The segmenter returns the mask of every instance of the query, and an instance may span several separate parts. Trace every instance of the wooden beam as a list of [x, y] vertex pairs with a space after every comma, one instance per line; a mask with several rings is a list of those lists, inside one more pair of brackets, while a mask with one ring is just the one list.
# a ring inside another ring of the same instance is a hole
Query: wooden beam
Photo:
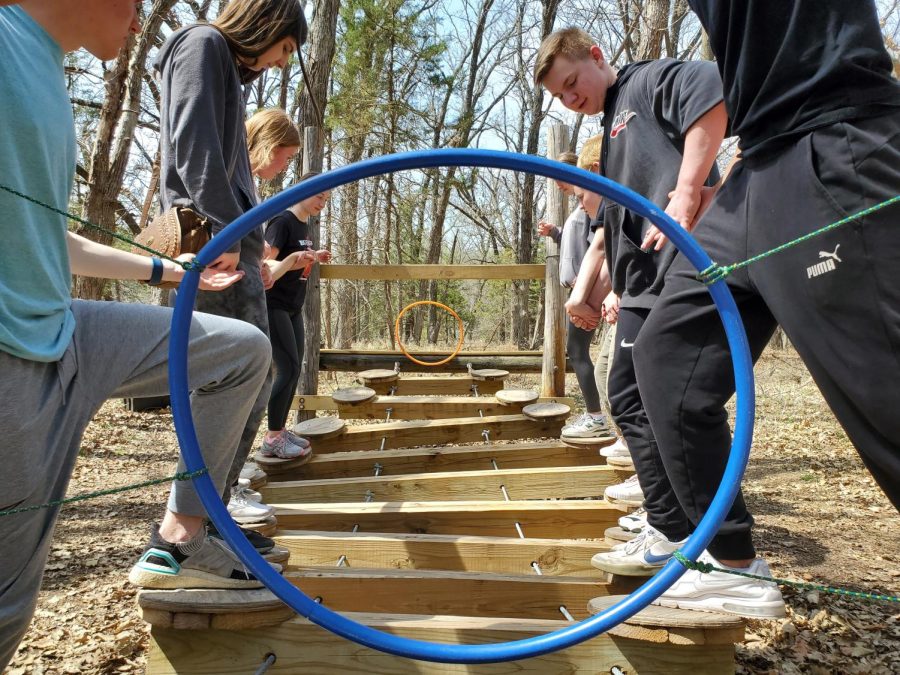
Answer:
[[509, 536], [515, 534], [514, 524], [518, 523], [527, 537], [577, 539], [601, 539], [606, 529], [614, 525], [623, 512], [607, 502], [598, 500], [480, 501], [393, 502], [379, 503], [273, 505], [280, 529], [292, 529], [349, 532], [357, 525], [361, 532], [470, 535], [477, 536]]
[[[269, 672], [311, 675], [333, 675], [337, 673], [378, 673], [382, 675], [460, 674], [499, 675], [515, 672], [521, 675], [546, 675], [550, 673], [599, 673], [622, 672], [641, 675], [721, 675], [734, 672], [734, 645], [686, 645], [658, 644], [603, 635], [564, 650], [517, 662], [479, 665], [425, 663], [393, 656], [347, 641], [299, 617], [278, 626], [244, 631], [181, 631], [170, 629], [153, 629], [147, 667], [147, 675], [245, 675], [256, 671], [270, 653], [276, 654], [277, 661]], [[428, 641], [458, 644], [483, 644], [513, 641], [541, 635], [567, 627], [567, 621], [435, 616], [391, 615], [348, 613], [349, 618], [390, 634]]]
[[458, 279], [543, 279], [545, 264], [486, 264], [464, 265], [419, 264], [363, 265], [352, 265], [330, 264], [321, 266], [320, 270], [321, 278], [326, 279], [379, 280], [418, 280], [433, 279], [437, 280]]
[[480, 396], [491, 396], [504, 387], [504, 383], [500, 381], [493, 381], [475, 382], [468, 375], [456, 376], [401, 376], [396, 383], [371, 383], [367, 385], [381, 395], [390, 394], [393, 386], [395, 395], [474, 395], [473, 384], [477, 384], [477, 391]]
[[519, 576], [426, 570], [359, 570], [348, 568], [325, 570], [317, 569], [293, 569], [285, 573], [286, 578], [310, 597], [321, 598], [322, 604], [338, 612], [364, 612], [429, 615], [454, 615], [488, 617], [509, 617], [527, 619], [557, 619], [562, 617], [559, 607], [564, 606], [578, 621], [588, 617], [587, 603], [595, 598], [630, 593], [638, 584], [619, 577], [608, 583], [595, 579], [543, 576]]
[[[429, 501], [505, 500], [500, 486], [505, 486], [511, 499], [541, 499], [551, 496], [558, 498], [602, 497], [604, 488], [621, 482], [630, 475], [608, 466], [583, 467], [550, 467], [540, 468], [411, 474], [400, 476], [382, 476], [276, 482], [269, 481], [260, 491], [266, 504], [360, 502], [369, 494], [377, 502], [408, 500]], [[598, 530], [597, 537], [602, 536], [602, 530]]]
[[[320, 370], [347, 371], [359, 372], [365, 370], [380, 368], [391, 369], [399, 361], [403, 373], [420, 372], [428, 373], [445, 372], [467, 372], [467, 365], [471, 364], [476, 368], [501, 368], [510, 372], [527, 373], [541, 373], [542, 351], [504, 352], [463, 352], [447, 363], [438, 367], [422, 366], [407, 359], [401, 352], [394, 350], [349, 350], [321, 349], [319, 364]], [[411, 349], [410, 354], [423, 361], [436, 361], [447, 357], [451, 352], [429, 351], [422, 351]], [[567, 372], [572, 372], [571, 365], [566, 362]]]
[[[440, 419], [456, 417], [470, 417], [477, 416], [480, 409], [484, 415], [500, 415], [520, 412], [524, 404], [504, 404], [489, 396], [478, 397], [468, 396], [380, 396], [362, 403], [337, 403], [331, 396], [323, 395], [302, 396], [296, 395], [294, 399], [294, 409], [317, 410], [337, 410], [343, 419], [386, 419], [387, 410], [391, 408], [391, 419]], [[557, 402], [574, 407], [574, 400], [569, 398], [558, 398], [538, 399], [539, 403]]]
[[610, 549], [609, 545], [602, 541], [502, 537], [402, 534], [363, 534], [290, 530], [281, 530], [274, 535], [277, 543], [291, 552], [290, 567], [334, 567], [341, 556], [346, 554], [346, 563], [349, 568], [372, 569], [424, 569], [526, 575], [535, 574], [531, 562], [537, 562], [545, 575], [584, 577], [606, 579], [605, 573], [589, 564], [591, 557], [598, 552]]
[[[541, 395], [546, 396], [563, 396], [565, 392], [566, 352], [565, 347], [567, 323], [564, 308], [565, 299], [560, 281], [559, 267], [560, 259], [560, 245], [551, 238], [545, 238], [546, 256], [544, 295], [544, 345], [541, 375]], [[560, 189], [555, 181], [547, 178], [546, 216], [549, 221], [558, 225], [564, 223], [569, 213], [568, 196]], [[567, 125], [557, 122], [551, 126], [548, 136], [547, 155], [553, 159], [568, 146], [569, 131]]]
[[563, 422], [551, 420], [536, 421], [521, 415], [502, 415], [441, 420], [421, 420], [392, 422], [348, 427], [340, 436], [315, 442], [314, 449], [315, 453], [327, 453], [343, 451], [379, 449], [384, 438], [384, 449], [390, 448], [475, 442], [484, 440], [482, 432], [488, 430], [490, 441], [507, 440], [516, 440], [524, 438], [559, 438]]
[[554, 440], [543, 441], [508, 444], [483, 444], [455, 447], [444, 446], [386, 450], [380, 452], [375, 450], [328, 453], [315, 455], [307, 464], [285, 473], [269, 474], [279, 480], [322, 479], [373, 475], [376, 463], [381, 466], [380, 473], [387, 476], [429, 472], [483, 470], [493, 468], [492, 459], [502, 469], [543, 467], [548, 466], [596, 466], [605, 463], [593, 447], [571, 447]]

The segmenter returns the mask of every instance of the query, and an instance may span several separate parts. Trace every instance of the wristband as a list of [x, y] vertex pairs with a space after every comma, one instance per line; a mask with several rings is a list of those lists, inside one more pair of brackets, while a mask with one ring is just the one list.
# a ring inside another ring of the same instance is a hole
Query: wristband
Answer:
[[164, 267], [162, 260], [156, 257], [151, 258], [153, 266], [150, 278], [147, 282], [148, 285], [157, 286], [162, 282]]

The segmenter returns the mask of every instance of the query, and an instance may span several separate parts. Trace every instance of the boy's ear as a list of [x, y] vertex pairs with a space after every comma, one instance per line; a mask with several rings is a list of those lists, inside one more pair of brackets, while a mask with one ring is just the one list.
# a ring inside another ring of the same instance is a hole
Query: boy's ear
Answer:
[[591, 165], [590, 170], [595, 173], [599, 173], [599, 161], [593, 161]]
[[605, 59], [603, 53], [599, 45], [595, 44], [591, 46], [589, 51], [591, 58], [600, 66], [604, 65]]

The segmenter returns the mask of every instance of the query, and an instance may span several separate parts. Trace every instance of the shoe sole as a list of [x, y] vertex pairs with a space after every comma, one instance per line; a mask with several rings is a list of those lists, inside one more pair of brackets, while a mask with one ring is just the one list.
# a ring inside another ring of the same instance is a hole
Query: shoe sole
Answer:
[[311, 451], [304, 455], [298, 455], [295, 457], [281, 457], [276, 454], [268, 455], [264, 454], [260, 449], [259, 455], [267, 459], [279, 459], [279, 460], [295, 462], [295, 466], [302, 466], [312, 459], [314, 453]]
[[753, 619], [777, 619], [786, 617], [784, 601], [771, 601], [749, 605], [733, 599], [709, 597], [692, 600], [679, 600], [661, 597], [651, 604], [668, 607], [687, 610], [731, 614]]
[[198, 570], [184, 569], [178, 574], [165, 574], [135, 567], [129, 573], [129, 582], [142, 588], [164, 590], [205, 588], [209, 589], [253, 589], [265, 587], [263, 583], [257, 580], [241, 580], [226, 578]]
[[256, 516], [237, 516], [230, 514], [232, 519], [237, 523], [242, 525], [257, 524], [263, 523], [269, 518], [274, 515], [274, 509], [273, 511], [264, 515]]
[[591, 564], [594, 568], [613, 574], [624, 576], [650, 577], [656, 574], [664, 565], [649, 567], [634, 563], [621, 563], [604, 560], [596, 560], [592, 557]]
[[583, 439], [598, 440], [596, 441], [614, 440], [615, 436], [611, 435], [607, 432], [603, 434], [597, 435], [578, 435], [568, 434], [562, 431], [560, 436], [563, 438]]
[[623, 499], [609, 496], [604, 493], [604, 499], [610, 503], [623, 505], [628, 506], [639, 507], [643, 505], [643, 498], [638, 500], [632, 499]]

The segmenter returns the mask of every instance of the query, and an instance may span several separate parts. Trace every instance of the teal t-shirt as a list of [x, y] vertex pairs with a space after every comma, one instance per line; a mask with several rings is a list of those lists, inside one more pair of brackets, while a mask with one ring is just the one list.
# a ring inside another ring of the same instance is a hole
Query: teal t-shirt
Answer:
[[[62, 49], [45, 30], [18, 6], [0, 6], [0, 183], [57, 208], [65, 211], [73, 182], [76, 159], [75, 131], [71, 106], [65, 85]], [[56, 361], [63, 355], [72, 337], [75, 322], [71, 309], [71, 275], [66, 243], [67, 222], [64, 217], [0, 189], [0, 350], [24, 359], [47, 362]]]

